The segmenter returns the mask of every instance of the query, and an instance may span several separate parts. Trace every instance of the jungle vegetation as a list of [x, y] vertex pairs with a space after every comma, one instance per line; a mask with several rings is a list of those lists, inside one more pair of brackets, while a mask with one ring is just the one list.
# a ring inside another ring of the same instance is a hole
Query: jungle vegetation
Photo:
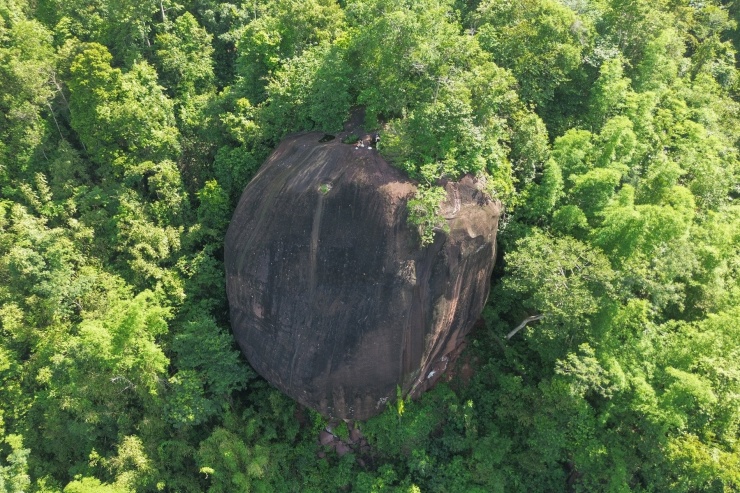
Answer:
[[[164, 492], [740, 492], [740, 211], [738, 33], [740, 3], [720, 0], [163, 0], [0, 0], [0, 492], [89, 493]], [[420, 183], [416, 221], [433, 239], [440, 178], [475, 173], [506, 206], [489, 303], [464, 355], [472, 375], [439, 385], [416, 402], [399, 402], [361, 426], [373, 449], [369, 456], [317, 457], [316, 437], [326, 420], [289, 400], [256, 375], [237, 350], [230, 333], [222, 263], [224, 232], [243, 187], [284, 134], [304, 130], [337, 131], [355, 106], [365, 108], [367, 129], [382, 129], [381, 153]]]

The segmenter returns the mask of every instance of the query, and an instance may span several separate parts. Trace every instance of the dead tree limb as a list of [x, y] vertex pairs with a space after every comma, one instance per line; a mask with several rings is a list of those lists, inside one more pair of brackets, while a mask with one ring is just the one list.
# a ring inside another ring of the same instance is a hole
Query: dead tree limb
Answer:
[[515, 328], [507, 334], [505, 338], [509, 340], [519, 331], [525, 327], [529, 323], [541, 319], [546, 315], [542, 314], [538, 314], [526, 318]]

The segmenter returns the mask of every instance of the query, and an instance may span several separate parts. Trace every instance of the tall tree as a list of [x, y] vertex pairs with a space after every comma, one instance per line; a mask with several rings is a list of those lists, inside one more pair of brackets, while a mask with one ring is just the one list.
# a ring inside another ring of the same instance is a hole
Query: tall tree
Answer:
[[160, 160], [168, 158], [176, 158], [179, 150], [178, 132], [175, 126], [172, 103], [164, 94], [157, 82], [157, 75], [153, 68], [145, 62], [136, 63], [125, 75], [120, 69], [111, 67], [112, 56], [104, 46], [93, 43], [85, 48], [74, 60], [71, 67], [70, 96], [71, 122], [92, 160], [114, 175], [113, 167], [135, 160]]

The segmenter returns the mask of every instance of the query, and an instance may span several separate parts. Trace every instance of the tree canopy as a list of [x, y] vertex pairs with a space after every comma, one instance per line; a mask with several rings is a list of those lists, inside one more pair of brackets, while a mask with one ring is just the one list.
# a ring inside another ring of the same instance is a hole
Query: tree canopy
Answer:
[[[360, 492], [633, 491], [740, 491], [740, 106], [738, 3], [721, 0], [432, 0], [122, 1], [0, 0], [0, 492], [141, 492], [356, 491]], [[239, 353], [230, 334], [223, 268], [223, 236], [241, 191], [273, 147], [288, 133], [313, 130], [335, 132], [356, 108], [364, 109], [366, 129], [381, 132], [380, 153], [420, 185], [408, 209], [422, 249], [444, 225], [438, 216], [443, 180], [473, 173], [506, 208], [488, 306], [452, 378], [412, 403], [400, 395], [381, 416], [359, 425], [371, 449], [340, 456], [315, 442], [327, 421], [289, 400], [256, 375]]]

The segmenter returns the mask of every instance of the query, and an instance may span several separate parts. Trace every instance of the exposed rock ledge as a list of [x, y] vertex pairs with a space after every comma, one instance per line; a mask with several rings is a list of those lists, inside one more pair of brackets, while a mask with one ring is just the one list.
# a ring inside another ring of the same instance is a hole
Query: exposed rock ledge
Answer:
[[501, 205], [480, 192], [472, 176], [445, 185], [448, 195], [442, 211], [450, 227], [449, 233], [437, 233], [434, 243], [421, 249], [417, 232], [408, 226], [406, 203], [415, 191], [415, 184], [388, 163], [374, 150], [341, 143], [342, 133], [336, 139], [320, 143], [323, 133], [308, 133], [288, 137], [276, 149], [244, 191], [226, 234], [225, 259], [232, 328], [240, 347], [256, 371], [289, 396], [328, 417], [364, 420], [382, 411], [396, 396], [396, 386], [415, 397], [428, 388], [447, 366], [447, 356], [458, 346], [479, 316], [487, 297], [495, 253], [495, 237]]

